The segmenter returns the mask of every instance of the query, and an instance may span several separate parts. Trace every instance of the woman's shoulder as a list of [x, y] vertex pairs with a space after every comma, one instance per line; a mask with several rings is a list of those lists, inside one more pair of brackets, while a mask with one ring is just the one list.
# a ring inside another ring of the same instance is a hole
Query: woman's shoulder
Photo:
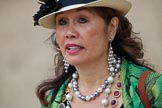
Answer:
[[151, 69], [150, 68], [145, 66], [139, 65], [136, 64], [131, 61], [127, 61], [127, 65], [128, 63], [127, 67], [127, 71], [128, 71], [130, 75], [135, 76], [139, 78], [143, 72], [148, 71], [149, 71], [149, 74], [147, 76], [146, 81], [148, 81], [148, 82], [152, 80], [157, 80], [155, 79], [161, 78], [162, 74], [158, 73], [160, 72], [154, 71], [155, 70]]
[[[150, 68], [146, 68], [148, 67], [138, 65], [130, 61], [124, 60], [122, 64], [122, 78], [123, 78], [122, 80], [125, 86], [130, 86], [128, 87], [132, 89], [130, 90], [134, 90], [134, 91], [130, 93], [137, 94], [138, 96], [137, 84], [138, 86], [139, 79], [142, 73], [146, 71], [146, 70], [150, 70], [150, 71], [145, 80], [146, 93], [147, 93], [149, 100], [151, 100], [151, 104], [156, 108], [162, 108], [162, 102], [161, 104], [162, 96], [162, 74], [159, 73], [149, 69]], [[128, 90], [126, 89], [124, 90], [128, 92]], [[133, 99], [131, 96], [130, 100]], [[131, 95], [134, 96], [136, 95]]]
[[146, 92], [148, 95], [149, 100], [151, 100], [152, 105], [156, 108], [161, 108], [162, 106], [162, 102], [161, 104], [162, 98], [162, 74], [161, 74], [157, 72], [150, 72], [147, 76], [146, 81], [145, 79]]
[[140, 75], [145, 71], [150, 69], [145, 66], [138, 65], [131, 61], [124, 59], [123, 58], [122, 66], [123, 67], [121, 67], [123, 72], [125, 75], [125, 77], [129, 77], [129, 78], [133, 77], [134, 78], [139, 79]]
[[162, 101], [162, 74], [161, 74], [158, 72], [151, 70], [148, 68], [144, 66], [137, 65], [130, 61], [128, 61], [128, 68], [131, 76], [134, 77], [133, 80], [136, 76], [137, 80], [138, 80], [143, 72], [147, 71], [148, 70], [150, 71], [146, 78], [144, 82], [145, 82], [146, 92], [150, 101], [152, 106], [156, 108], [161, 108], [162, 106], [161, 99]]
[[47, 101], [49, 102], [49, 106], [47, 107], [43, 106], [40, 108], [56, 108], [58, 105], [62, 100], [65, 90], [70, 78], [68, 79], [61, 85], [59, 85], [61, 86], [55, 89], [51, 89], [47, 94], [48, 94], [47, 97]]
[[123, 76], [123, 78], [128, 80], [134, 83], [137, 83], [138, 84], [139, 79], [142, 73], [146, 71], [149, 71], [149, 73], [146, 78], [145, 80], [145, 84], [148, 85], [148, 88], [152, 88], [153, 86], [157, 86], [162, 88], [162, 74], [160, 74], [160, 73], [150, 69], [151, 68], [149, 68], [145, 66], [138, 65], [130, 61], [124, 60], [125, 63], [123, 64], [127, 66], [125, 66], [125, 70], [123, 69], [124, 71], [122, 72]]

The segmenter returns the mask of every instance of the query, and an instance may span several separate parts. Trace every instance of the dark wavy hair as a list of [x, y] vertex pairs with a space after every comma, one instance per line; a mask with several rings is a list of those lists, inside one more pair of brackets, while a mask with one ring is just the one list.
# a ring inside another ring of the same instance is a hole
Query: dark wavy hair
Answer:
[[[126, 17], [122, 16], [119, 12], [109, 8], [101, 7], [96, 7], [94, 8], [90, 8], [93, 9], [105, 22], [105, 24], [109, 24], [110, 20], [114, 17], [117, 17], [119, 20], [119, 24], [115, 38], [112, 43], [112, 46], [114, 51], [119, 57], [124, 58], [133, 62], [138, 65], [145, 65], [144, 61], [146, 61], [143, 58], [144, 54], [142, 41], [137, 35], [137, 33], [134, 33], [132, 30], [132, 25]], [[58, 89], [62, 83], [64, 83], [66, 79], [70, 77], [75, 70], [76, 70], [75, 67], [70, 65], [69, 70], [68, 68], [68, 73], [65, 74], [64, 71], [63, 64], [62, 59], [63, 61], [63, 57], [59, 49], [59, 47], [56, 41], [55, 37], [55, 33], [53, 33], [50, 38], [55, 48], [58, 53], [56, 54], [54, 58], [55, 66], [55, 73], [56, 77], [52, 79], [49, 79], [44, 81], [37, 87], [37, 91], [36, 92], [39, 99], [42, 105], [46, 106], [50, 103], [47, 100], [47, 95], [48, 91], [54, 89]]]

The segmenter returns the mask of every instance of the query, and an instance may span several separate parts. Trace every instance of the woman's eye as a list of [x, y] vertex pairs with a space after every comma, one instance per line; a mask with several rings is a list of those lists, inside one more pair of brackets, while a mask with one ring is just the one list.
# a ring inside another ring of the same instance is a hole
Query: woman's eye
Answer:
[[80, 23], [85, 23], [89, 21], [85, 18], [82, 17], [78, 19], [79, 24]]
[[64, 19], [60, 19], [58, 22], [59, 25], [66, 25], [67, 23], [68, 22]]

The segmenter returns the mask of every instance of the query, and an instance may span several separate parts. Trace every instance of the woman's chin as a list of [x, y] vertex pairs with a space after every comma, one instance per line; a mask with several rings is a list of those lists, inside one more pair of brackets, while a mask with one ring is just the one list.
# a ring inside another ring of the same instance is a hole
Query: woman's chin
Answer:
[[71, 65], [76, 66], [80, 64], [82, 64], [78, 61], [70, 61], [69, 59], [68, 63]]
[[76, 66], [85, 62], [86, 61], [83, 57], [83, 55], [81, 56], [82, 55], [78, 55], [72, 56], [66, 55], [65, 57], [69, 64], [75, 66]]
[[86, 62], [82, 59], [67, 59], [68, 63], [71, 65], [75, 66], [76, 67], [80, 65], [82, 65]]

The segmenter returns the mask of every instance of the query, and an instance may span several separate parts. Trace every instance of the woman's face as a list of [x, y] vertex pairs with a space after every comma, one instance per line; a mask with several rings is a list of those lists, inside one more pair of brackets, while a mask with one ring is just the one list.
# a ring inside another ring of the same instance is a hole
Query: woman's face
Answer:
[[109, 37], [110, 33], [109, 26], [105, 24], [103, 19], [92, 10], [85, 8], [81, 8], [83, 9], [76, 9], [57, 14], [56, 19], [56, 40], [65, 59], [72, 65], [76, 66], [81, 64], [85, 64], [98, 62], [102, 60], [107, 60], [108, 45]]

